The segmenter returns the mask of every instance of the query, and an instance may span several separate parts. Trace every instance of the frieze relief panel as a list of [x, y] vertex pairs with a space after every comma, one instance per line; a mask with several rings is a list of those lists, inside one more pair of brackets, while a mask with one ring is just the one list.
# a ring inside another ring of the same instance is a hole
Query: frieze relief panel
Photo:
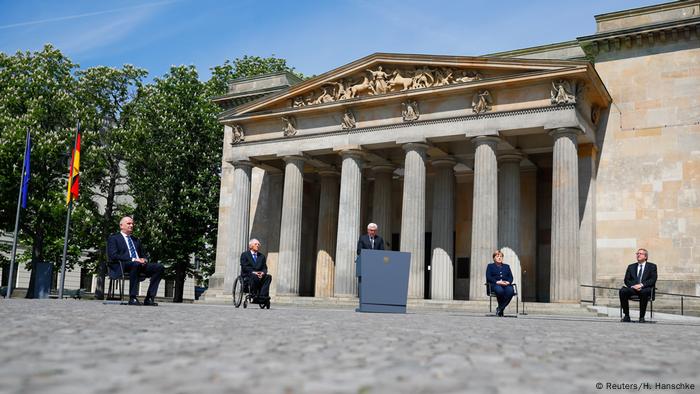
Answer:
[[419, 66], [387, 68], [379, 65], [374, 69], [369, 69], [349, 77], [345, 77], [334, 81], [327, 82], [318, 89], [296, 97], [291, 100], [291, 106], [294, 108], [345, 100], [363, 96], [375, 96], [393, 92], [424, 88], [436, 87], [479, 80], [483, 78], [482, 74], [475, 70], [469, 70], [446, 67]]

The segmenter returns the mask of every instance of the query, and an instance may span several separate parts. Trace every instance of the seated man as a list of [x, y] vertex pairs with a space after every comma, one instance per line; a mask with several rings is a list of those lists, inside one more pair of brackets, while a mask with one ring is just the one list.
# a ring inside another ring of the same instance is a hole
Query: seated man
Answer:
[[249, 278], [250, 293], [258, 293], [258, 302], [266, 302], [269, 298], [269, 289], [271, 281], [271, 275], [267, 274], [266, 258], [263, 254], [259, 252], [260, 246], [260, 242], [254, 238], [249, 241], [249, 250], [243, 253], [240, 258], [241, 270], [241, 276]]
[[504, 311], [514, 295], [514, 289], [512, 284], [513, 280], [512, 272], [508, 264], [504, 264], [503, 261], [504, 255], [500, 250], [496, 250], [492, 255], [493, 263], [488, 264], [486, 272], [486, 280], [489, 286], [489, 289], [496, 294], [498, 305], [496, 312], [497, 316], [504, 317]]
[[647, 261], [648, 253], [646, 249], [640, 248], [636, 253], [637, 262], [629, 265], [627, 268], [624, 280], [625, 286], [619, 290], [620, 303], [624, 313], [624, 316], [621, 321], [624, 322], [630, 322], [629, 309], [629, 300], [631, 296], [638, 295], [640, 300], [639, 323], [645, 322], [645, 315], [647, 303], [651, 296], [657, 280], [657, 268], [655, 264]]
[[127, 216], [120, 219], [120, 232], [112, 235], [108, 238], [107, 247], [108, 260], [112, 270], [121, 273], [119, 262], [121, 262], [125, 272], [129, 273], [129, 305], [142, 305], [137, 297], [139, 289], [139, 277], [141, 273], [150, 278], [150, 284], [143, 305], [154, 306], [158, 305], [154, 301], [164, 269], [163, 265], [155, 263], [150, 263], [144, 258], [144, 254], [140, 240], [132, 236], [134, 222], [132, 218]]

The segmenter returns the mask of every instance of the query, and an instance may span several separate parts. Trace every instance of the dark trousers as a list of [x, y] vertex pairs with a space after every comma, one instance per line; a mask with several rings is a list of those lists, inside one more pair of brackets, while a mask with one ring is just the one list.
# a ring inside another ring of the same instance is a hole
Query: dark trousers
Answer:
[[250, 293], [257, 293], [259, 298], [269, 298], [269, 289], [271, 282], [272, 278], [270, 274], [265, 274], [262, 278], [258, 278], [255, 274], [250, 274], [249, 279]]
[[619, 291], [620, 302], [623, 312], [625, 316], [629, 316], [629, 301], [630, 297], [634, 295], [638, 295], [640, 300], [640, 318], [644, 318], [648, 301], [651, 297], [652, 292], [652, 288], [643, 288], [639, 291], [633, 289], [629, 287], [622, 287]]
[[160, 281], [164, 271], [164, 267], [162, 264], [154, 263], [141, 264], [137, 262], [131, 261], [123, 263], [124, 272], [129, 273], [129, 281], [130, 285], [129, 294], [130, 298], [134, 298], [138, 295], [139, 289], [140, 276], [143, 275], [150, 278], [150, 284], [147, 293], [147, 297], [153, 298], [156, 296]]
[[498, 303], [498, 308], [503, 312], [507, 306], [510, 302], [514, 295], [514, 289], [512, 285], [503, 286], [497, 284], [493, 284], [491, 289], [495, 292]]

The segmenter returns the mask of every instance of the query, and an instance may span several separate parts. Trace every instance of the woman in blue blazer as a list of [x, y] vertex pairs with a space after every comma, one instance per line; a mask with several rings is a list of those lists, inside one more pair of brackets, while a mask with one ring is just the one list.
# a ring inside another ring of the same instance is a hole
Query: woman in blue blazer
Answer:
[[504, 316], [504, 310], [510, 302], [514, 294], [513, 284], [513, 276], [509, 265], [503, 263], [503, 254], [500, 250], [496, 250], [492, 256], [494, 262], [487, 265], [486, 280], [489, 285], [489, 287], [496, 295], [498, 302], [498, 306], [495, 313], [499, 316]]

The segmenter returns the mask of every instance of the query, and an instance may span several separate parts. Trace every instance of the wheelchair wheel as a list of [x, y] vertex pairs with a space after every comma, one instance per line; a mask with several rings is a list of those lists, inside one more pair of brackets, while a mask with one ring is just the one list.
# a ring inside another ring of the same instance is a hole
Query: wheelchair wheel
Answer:
[[243, 285], [241, 282], [240, 277], [237, 277], [234, 283], [232, 295], [233, 295], [233, 303], [236, 308], [240, 307], [243, 297]]

